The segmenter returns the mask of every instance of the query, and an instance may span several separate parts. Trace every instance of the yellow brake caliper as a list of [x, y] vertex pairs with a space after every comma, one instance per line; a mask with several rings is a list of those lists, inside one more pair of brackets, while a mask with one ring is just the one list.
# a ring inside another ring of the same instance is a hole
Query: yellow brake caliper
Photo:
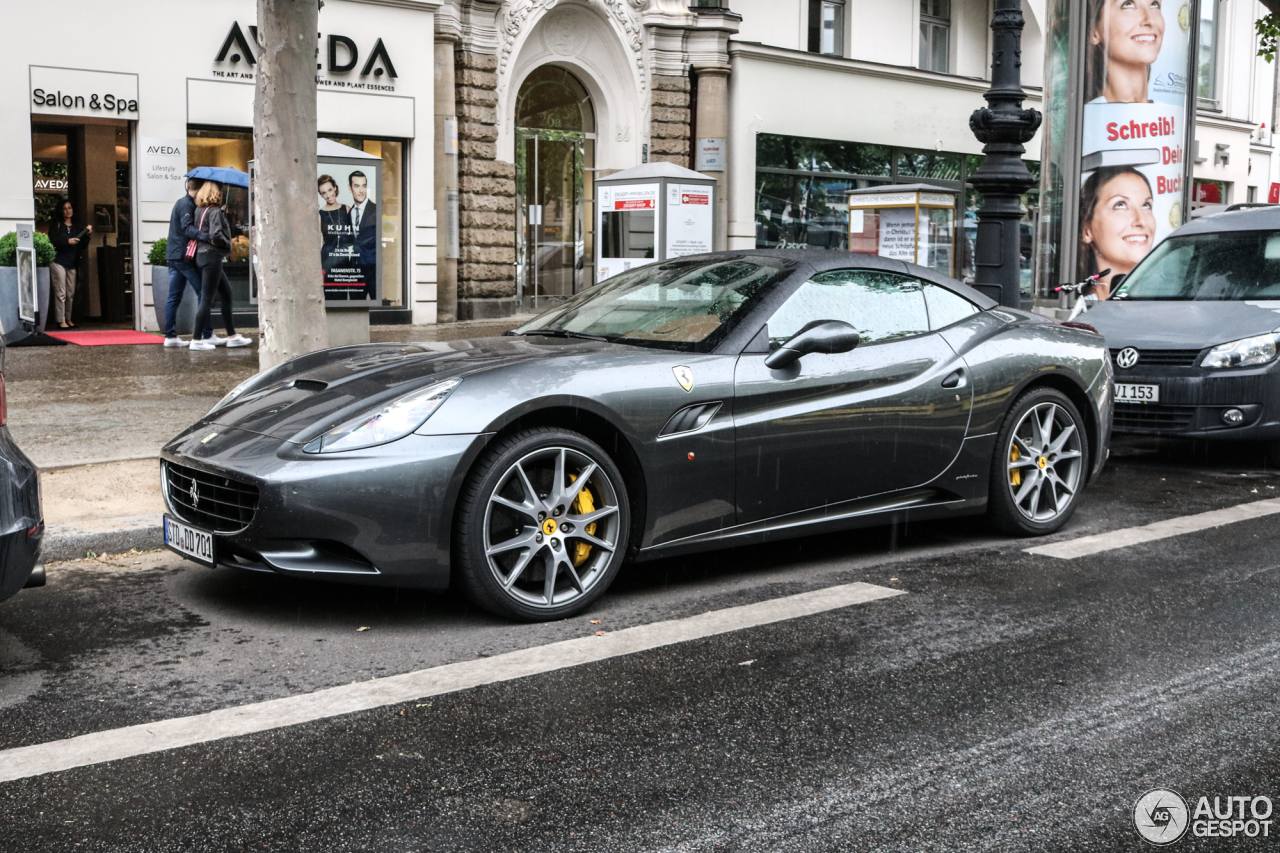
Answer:
[[[1012, 469], [1010, 472], [1010, 481], [1012, 486], [1017, 487], [1021, 485], [1022, 478], [1020, 469]], [[1011, 448], [1010, 459], [1011, 462], [1017, 462], [1020, 458], [1020, 453], [1015, 443]]]
[[[571, 511], [578, 515], [588, 514], [595, 511], [594, 499], [589, 489], [585, 487], [579, 491], [577, 497], [571, 506]], [[587, 560], [593, 547], [585, 542], [579, 541], [574, 544], [573, 562], [575, 567], [579, 566]], [[594, 521], [583, 528], [588, 535], [594, 535], [597, 526]], [[572, 481], [576, 480], [576, 475], [570, 475]]]

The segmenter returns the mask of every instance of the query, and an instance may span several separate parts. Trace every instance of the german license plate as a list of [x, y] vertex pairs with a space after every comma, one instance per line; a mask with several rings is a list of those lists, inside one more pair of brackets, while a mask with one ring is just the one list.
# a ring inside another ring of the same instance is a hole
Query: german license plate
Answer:
[[185, 524], [165, 515], [163, 519], [165, 545], [170, 549], [194, 561], [210, 567], [216, 566], [216, 557], [214, 537], [212, 533]]
[[1160, 386], [1155, 384], [1136, 384], [1116, 383], [1115, 388], [1115, 401], [1122, 403], [1158, 403], [1160, 398]]

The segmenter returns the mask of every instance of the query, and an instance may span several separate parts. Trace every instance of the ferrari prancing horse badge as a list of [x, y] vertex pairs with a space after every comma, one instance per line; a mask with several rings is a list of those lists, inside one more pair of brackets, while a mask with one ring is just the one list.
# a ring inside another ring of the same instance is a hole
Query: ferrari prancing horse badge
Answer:
[[691, 392], [694, 386], [694, 378], [692, 369], [687, 366], [675, 366], [672, 369], [676, 379], [682, 388], [687, 392]]

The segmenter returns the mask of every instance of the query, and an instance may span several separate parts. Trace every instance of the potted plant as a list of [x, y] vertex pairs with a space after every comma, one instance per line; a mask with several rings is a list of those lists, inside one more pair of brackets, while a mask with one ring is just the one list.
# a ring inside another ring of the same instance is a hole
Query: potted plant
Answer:
[[[171, 282], [166, 258], [167, 238], [159, 238], [152, 244], [147, 257], [147, 263], [151, 265], [151, 281], [153, 305], [159, 329], [163, 333], [165, 329], [165, 315]], [[175, 321], [176, 331], [181, 335], [188, 335], [192, 333], [198, 307], [199, 297], [193, 292], [185, 293], [179, 307]], [[180, 281], [178, 286], [186, 286]]]
[[[0, 333], [9, 336], [22, 329], [20, 317], [16, 252], [17, 246], [17, 234], [12, 231], [0, 237]], [[38, 304], [37, 331], [44, 331], [48, 313], [50, 286], [49, 267], [56, 255], [56, 250], [46, 234], [35, 232], [34, 239], [37, 261], [37, 280]]]

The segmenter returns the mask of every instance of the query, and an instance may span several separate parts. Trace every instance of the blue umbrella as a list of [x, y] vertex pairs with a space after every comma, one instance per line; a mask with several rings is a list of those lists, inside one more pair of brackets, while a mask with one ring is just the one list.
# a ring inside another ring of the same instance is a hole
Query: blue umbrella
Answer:
[[194, 168], [183, 177], [216, 181], [220, 183], [246, 188], [249, 186], [249, 177], [247, 173], [230, 167], [212, 167], [202, 166]]

